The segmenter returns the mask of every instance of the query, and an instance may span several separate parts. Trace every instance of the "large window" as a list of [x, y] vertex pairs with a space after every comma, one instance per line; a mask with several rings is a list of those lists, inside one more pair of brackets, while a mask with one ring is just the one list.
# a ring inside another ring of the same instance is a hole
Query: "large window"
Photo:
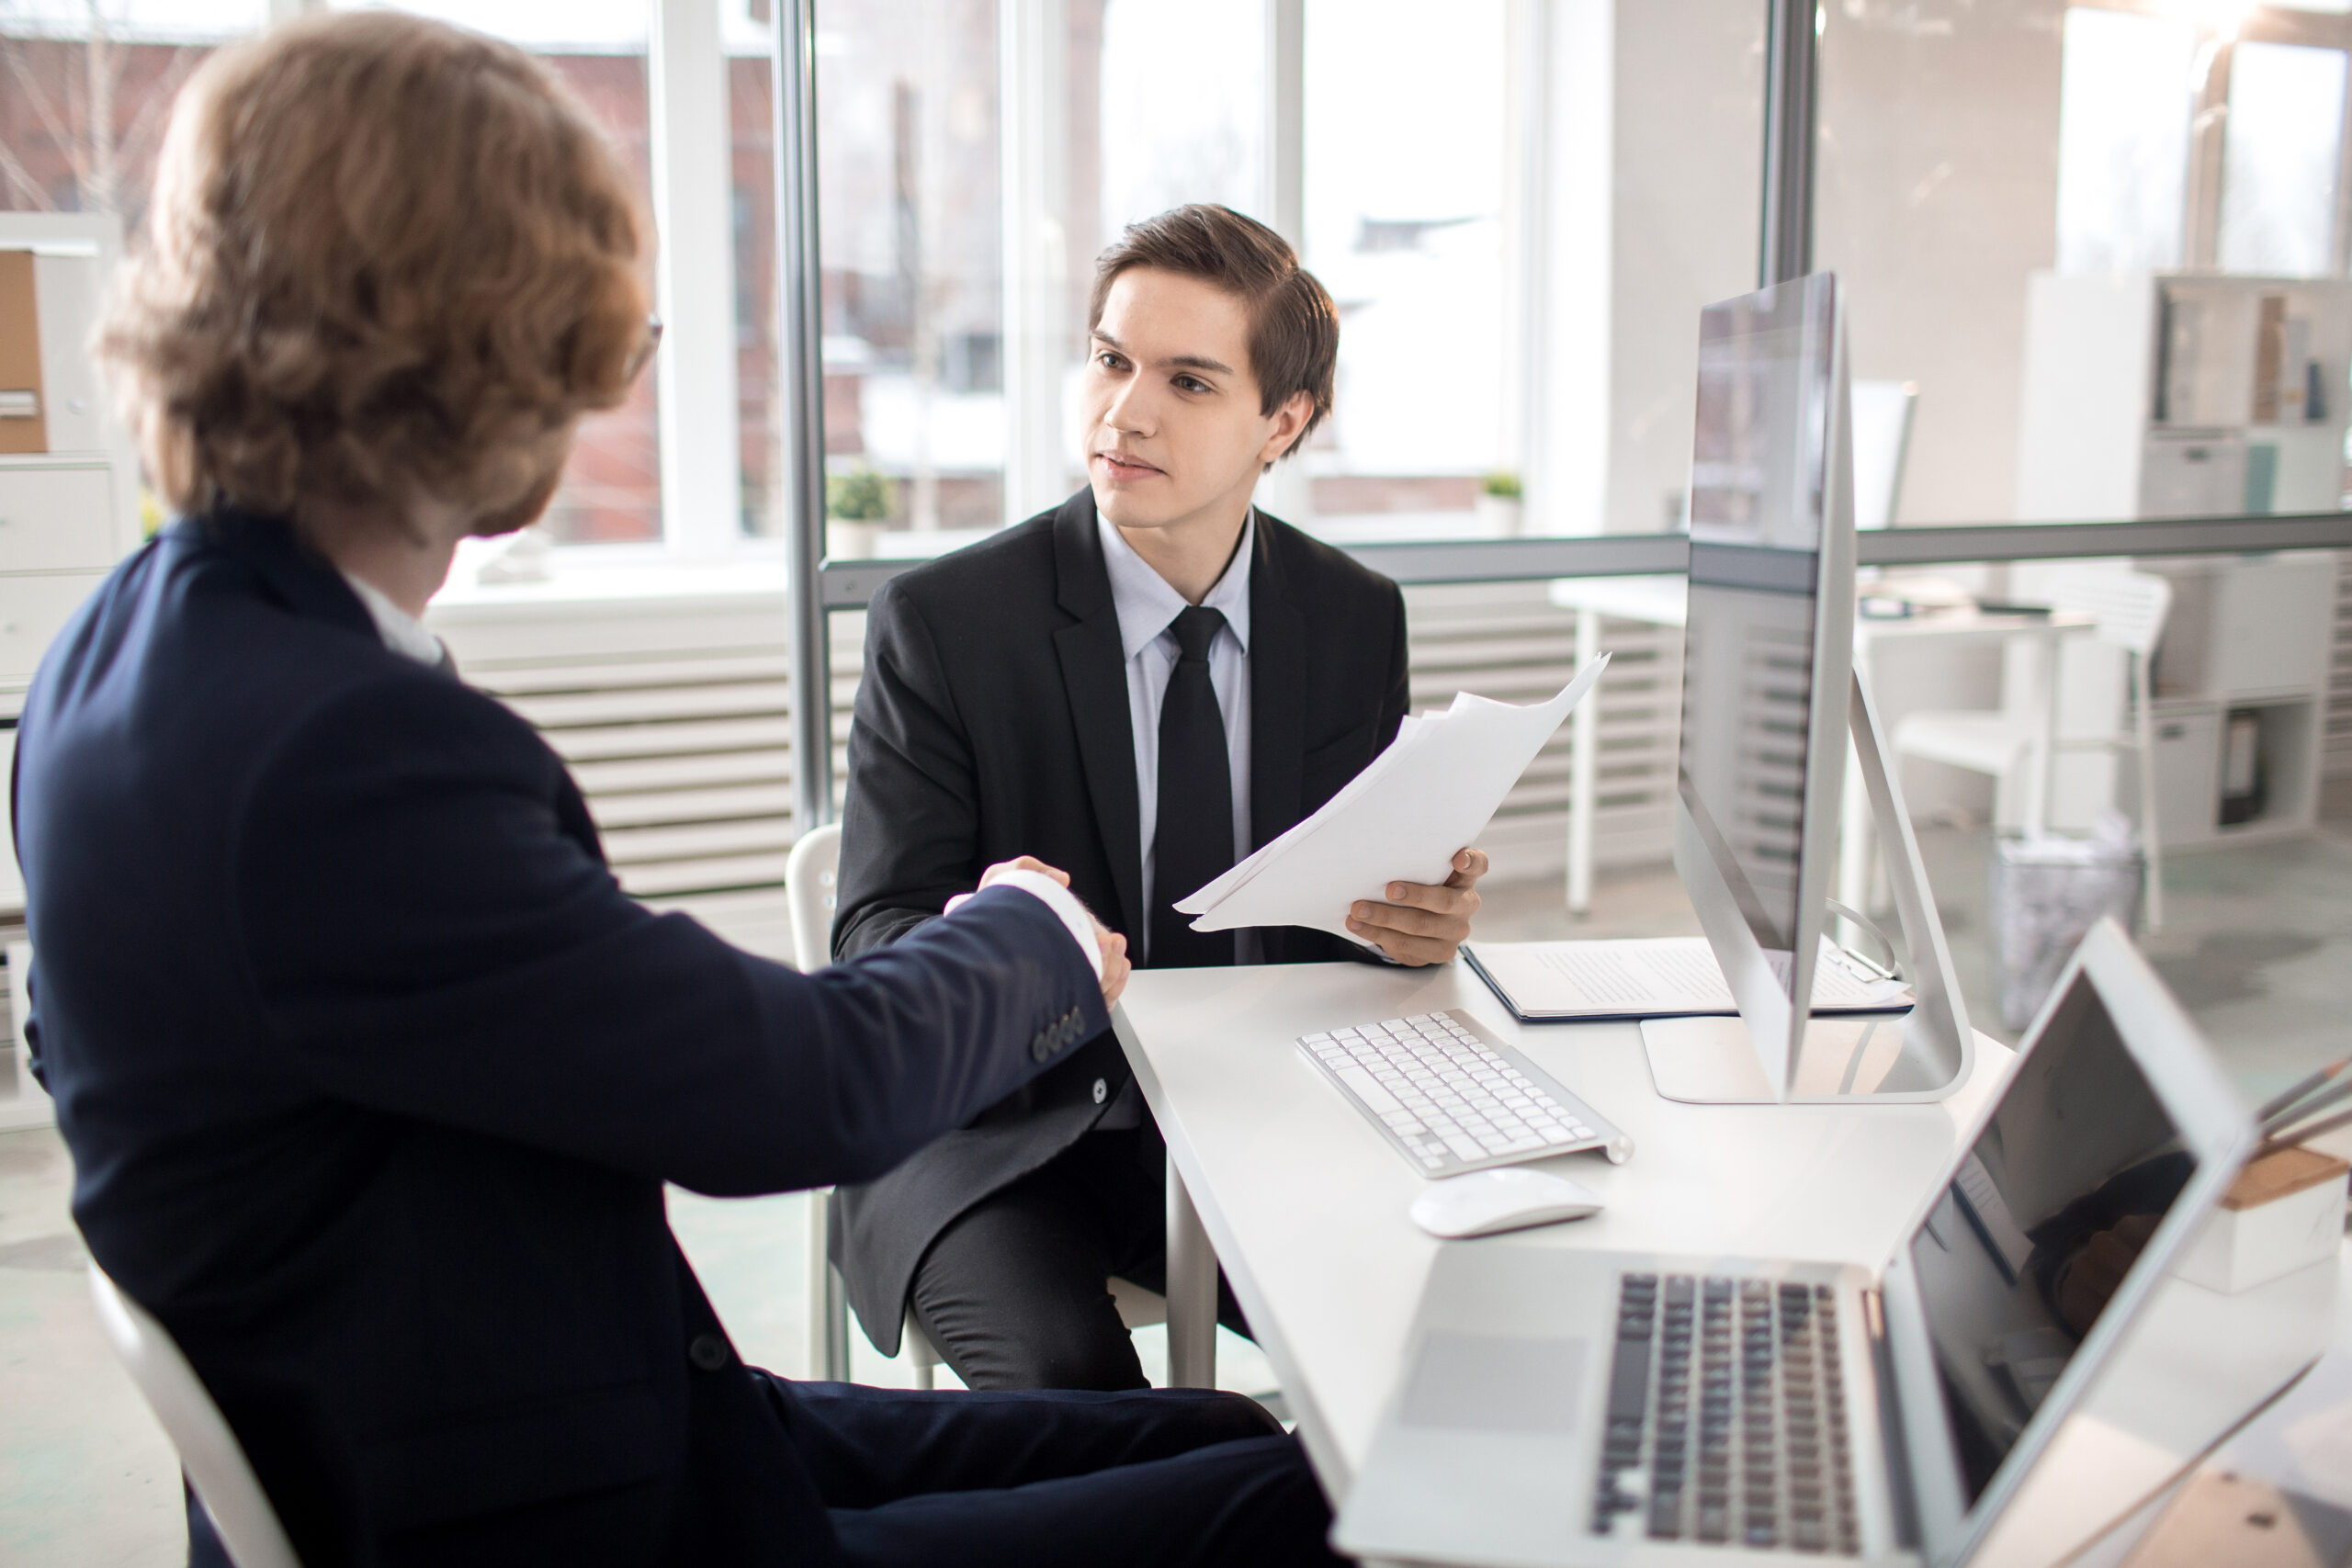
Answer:
[[1446, 526], [1443, 514], [1470, 513], [1483, 475], [1520, 469], [1524, 454], [1505, 447], [1517, 427], [1508, 415], [1504, 338], [1507, 299], [1512, 84], [1502, 0], [1463, 0], [1434, 28], [1428, 8], [1410, 0], [1317, 0], [1307, 6], [1305, 84], [1305, 259], [1333, 293], [1343, 324], [1335, 414], [1308, 456], [1314, 515], [1332, 520], [1385, 513], [1423, 528]]
[[820, 10], [817, 52], [826, 446], [832, 513], [860, 531], [848, 554], [879, 530], [933, 532], [991, 527], [1001, 522], [1006, 431], [1003, 391], [997, 7], [987, 0], [875, 0]]
[[131, 227], [141, 219], [170, 101], [189, 73], [220, 42], [257, 30], [266, 17], [264, 0], [0, 0], [0, 210], [113, 212]]
[[2199, 42], [2194, 26], [2181, 17], [2077, 7], [2066, 12], [2062, 34], [2056, 260], [2058, 270], [2076, 274], [2178, 266], [2182, 255], [2186, 194]]
[[1688, 376], [1700, 306], [1753, 285], [1760, 142], [1762, 10], [1747, 0], [1706, 0], [1666, 17], [1512, 0], [1473, 0], [1444, 14], [1386, 0], [888, 0], [821, 13], [819, 46], [827, 424], [834, 554], [922, 550], [1049, 505], [1083, 481], [1071, 420], [1092, 259], [1125, 224], [1185, 201], [1224, 202], [1289, 234], [1340, 302], [1342, 324], [1337, 411], [1300, 461], [1277, 468], [1260, 495], [1278, 513], [1335, 537], [1453, 536], [1515, 526], [1555, 533], [1679, 525], [1690, 446]]
[[2342, 270], [2336, 223], [2347, 59], [2344, 50], [2246, 40], [2232, 51], [2218, 259], [2223, 271], [2314, 277]]

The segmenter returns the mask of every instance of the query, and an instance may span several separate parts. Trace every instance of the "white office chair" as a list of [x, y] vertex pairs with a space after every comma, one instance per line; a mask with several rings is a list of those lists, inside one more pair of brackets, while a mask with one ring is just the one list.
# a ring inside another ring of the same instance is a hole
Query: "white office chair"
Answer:
[[1853, 457], [1854, 511], [1857, 528], [1874, 529], [1893, 526], [1899, 502], [1918, 393], [1916, 382], [1856, 379], [1850, 384], [1850, 436]]
[[235, 1568], [300, 1568], [299, 1559], [231, 1427], [178, 1348], [160, 1324], [127, 1297], [94, 1262], [88, 1270], [93, 1299], [104, 1332], [172, 1442], [191, 1484]]
[[[786, 895], [792, 921], [796, 964], [805, 973], [823, 967], [831, 961], [831, 928], [836, 908], [840, 828], [830, 823], [803, 834], [794, 845], [786, 866]], [[808, 1363], [814, 1374], [834, 1382], [848, 1379], [849, 1344], [845, 1288], [829, 1256], [829, 1188], [809, 1193], [808, 1270], [811, 1313]], [[1128, 1329], [1166, 1321], [1165, 1297], [1115, 1276], [1106, 1283]], [[902, 1325], [903, 1354], [911, 1365], [916, 1388], [934, 1388], [936, 1369], [944, 1362], [920, 1330], [910, 1311]]]
[[1919, 712], [1906, 716], [1894, 728], [1895, 753], [1920, 757], [1989, 774], [2025, 788], [2024, 821], [2031, 833], [2044, 826], [2055, 754], [2074, 750], [2136, 753], [2140, 829], [2144, 858], [2143, 908], [2147, 931], [2162, 925], [2161, 855], [2155, 799], [2151, 665], [2169, 610], [2171, 583], [2149, 573], [2088, 568], [2055, 574], [2048, 586], [2054, 612], [2089, 616], [2095, 637], [2127, 653], [2131, 716], [2126, 730], [2075, 736], [2057, 734], [2054, 719], [2060, 660], [2050, 649], [2042, 685], [2020, 709], [1992, 712]]

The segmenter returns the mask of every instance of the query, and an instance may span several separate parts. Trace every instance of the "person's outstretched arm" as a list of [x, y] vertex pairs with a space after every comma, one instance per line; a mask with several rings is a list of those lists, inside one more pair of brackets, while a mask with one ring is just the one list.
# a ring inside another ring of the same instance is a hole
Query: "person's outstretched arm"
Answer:
[[231, 840], [231, 920], [243, 956], [251, 1031], [264, 1051], [330, 1098], [594, 1159], [713, 1193], [752, 1193], [869, 1179], [995, 1101], [1108, 1024], [1099, 969], [1051, 907], [1028, 892], [996, 886], [888, 949], [809, 976], [736, 950], [683, 914], [654, 915], [628, 897], [560, 813], [562, 764], [503, 707], [455, 684], [386, 678], [348, 692], [310, 716], [258, 768]]

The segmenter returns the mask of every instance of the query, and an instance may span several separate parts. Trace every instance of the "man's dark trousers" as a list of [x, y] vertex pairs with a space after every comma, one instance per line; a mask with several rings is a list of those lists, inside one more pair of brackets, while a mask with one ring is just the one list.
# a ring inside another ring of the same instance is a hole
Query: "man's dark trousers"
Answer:
[[[1170, 1390], [1135, 1393], [928, 1393], [828, 1383], [785, 1383], [763, 1371], [734, 1368], [801, 1458], [830, 1517], [842, 1568], [1034, 1568], [1046, 1564], [1169, 1568], [1252, 1562], [1336, 1563], [1325, 1542], [1330, 1514], [1299, 1446], [1252, 1400], [1211, 1391]], [[422, 1532], [400, 1540], [384, 1560], [442, 1568], [613, 1560], [611, 1529], [635, 1522], [642, 1488], [618, 1488], [607, 1511], [573, 1503], [559, 1522], [538, 1508], [517, 1510], [504, 1530], [472, 1520], [462, 1535]], [[190, 1568], [233, 1568], [202, 1509], [190, 1502]], [[551, 1527], [570, 1534], [577, 1551], [564, 1551]]]

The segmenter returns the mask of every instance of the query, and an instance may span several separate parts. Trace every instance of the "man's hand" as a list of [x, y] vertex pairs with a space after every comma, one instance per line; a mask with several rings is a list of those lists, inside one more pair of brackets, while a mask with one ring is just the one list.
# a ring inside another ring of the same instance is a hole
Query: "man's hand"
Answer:
[[1440, 886], [1393, 881], [1385, 889], [1389, 903], [1360, 901], [1351, 906], [1347, 928], [1362, 939], [1374, 942], [1389, 958], [1403, 964], [1422, 965], [1450, 962], [1470, 932], [1471, 919], [1482, 903], [1474, 885], [1488, 871], [1488, 858], [1479, 849], [1467, 848], [1455, 854], [1453, 874]]
[[[1106, 928], [1088, 910], [1102, 959], [1102, 992], [1106, 1005], [1116, 1003], [1131, 973], [1131, 964], [1126, 955], [1126, 938]], [[980, 879], [979, 887], [986, 888], [1013, 871], [1032, 871], [1046, 875], [1066, 888], [1070, 884], [1068, 874], [1032, 856], [1025, 855], [989, 866]]]
[[1126, 955], [1126, 939], [1121, 934], [1102, 927], [1096, 923], [1096, 936], [1102, 961], [1102, 991], [1106, 1007], [1116, 1003], [1131, 973], [1131, 964]]
[[1068, 874], [1032, 856], [1023, 854], [1010, 861], [990, 865], [982, 874], [978, 886], [984, 889], [1002, 879], [1006, 874], [1017, 871], [1033, 871], [1045, 874], [1064, 887], [1069, 887], [1070, 879]]

